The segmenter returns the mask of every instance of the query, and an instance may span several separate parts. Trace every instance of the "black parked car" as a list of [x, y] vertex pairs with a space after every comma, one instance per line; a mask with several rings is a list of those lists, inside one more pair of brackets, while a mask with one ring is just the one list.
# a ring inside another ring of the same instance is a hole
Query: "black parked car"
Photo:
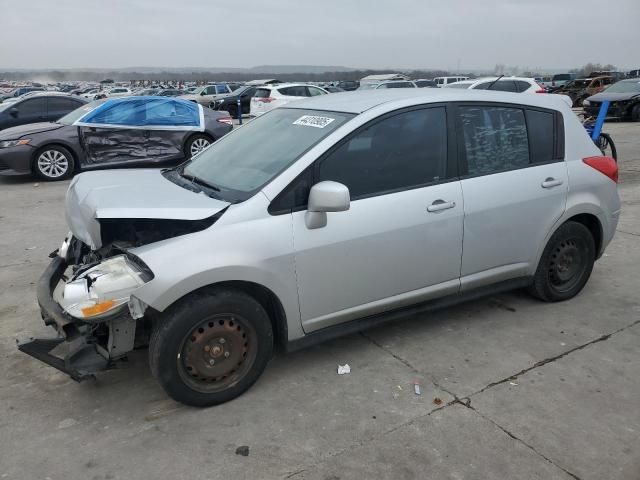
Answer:
[[79, 97], [67, 95], [42, 93], [37, 92], [28, 95], [13, 102], [5, 102], [0, 105], [0, 130], [12, 127], [26, 124], [39, 122], [54, 121], [87, 103], [86, 99]]
[[242, 86], [231, 93], [224, 95], [220, 95], [210, 102], [210, 108], [216, 110], [223, 110], [228, 112], [233, 118], [237, 118], [238, 116], [237, 102], [238, 98], [241, 100], [242, 114], [245, 115], [250, 113], [250, 102], [256, 91], [256, 86]]
[[76, 171], [111, 166], [136, 165], [183, 160], [200, 152], [232, 129], [232, 120], [226, 113], [213, 111], [188, 101], [163, 97], [125, 97], [93, 102], [71, 112], [54, 123], [36, 123], [7, 129], [0, 132], [0, 175], [33, 174], [45, 180], [60, 180], [72, 176]]
[[630, 119], [633, 121], [640, 121], [640, 78], [621, 80], [603, 91], [587, 98], [583, 103], [585, 113], [591, 116], [597, 116], [603, 101], [609, 100], [610, 104], [608, 112], [608, 117], [615, 117], [623, 119]]
[[360, 81], [340, 81], [336, 86], [346, 91], [353, 91], [358, 89], [360, 85]]

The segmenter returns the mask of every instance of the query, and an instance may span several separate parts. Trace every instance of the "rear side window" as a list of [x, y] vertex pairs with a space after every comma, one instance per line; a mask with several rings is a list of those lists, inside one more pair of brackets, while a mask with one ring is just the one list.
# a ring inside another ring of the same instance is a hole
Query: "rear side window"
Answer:
[[526, 110], [526, 117], [529, 136], [529, 145], [532, 164], [547, 163], [555, 160], [559, 156], [555, 154], [556, 137], [555, 132], [554, 114], [550, 112], [546, 112], [534, 110]]
[[266, 88], [259, 88], [258, 90], [257, 88], [253, 97], [258, 98], [266, 98], [270, 97], [271, 93], [271, 90]]
[[489, 89], [493, 91], [517, 92], [516, 85], [514, 81], [510, 80], [500, 80], [492, 85]]
[[61, 114], [75, 109], [79, 107], [81, 103], [69, 98], [64, 98], [48, 97], [48, 108], [49, 112], [61, 112]]
[[463, 152], [466, 158], [468, 174], [473, 176], [490, 174], [502, 171], [526, 167], [529, 163], [529, 149], [526, 122], [523, 109], [493, 106], [460, 106], [459, 111], [459, 118]]
[[520, 80], [518, 80], [514, 82], [516, 87], [516, 91], [519, 93], [523, 92], [530, 88], [531, 85], [527, 82]]
[[305, 97], [309, 96], [306, 86], [292, 86], [278, 89], [278, 92], [286, 96], [292, 96]]
[[345, 184], [349, 188], [352, 200], [415, 187], [440, 181], [446, 179], [447, 143], [446, 112], [444, 106], [424, 109], [414, 110], [387, 117], [357, 132], [321, 161], [317, 171], [317, 181], [332, 180]]

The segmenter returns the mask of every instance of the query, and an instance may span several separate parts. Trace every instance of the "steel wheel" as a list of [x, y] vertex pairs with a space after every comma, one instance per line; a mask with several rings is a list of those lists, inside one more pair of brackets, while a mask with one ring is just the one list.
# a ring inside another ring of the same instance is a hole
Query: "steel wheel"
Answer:
[[191, 157], [192, 157], [199, 153], [210, 146], [211, 142], [207, 139], [203, 137], [198, 137], [191, 142], [190, 149], [190, 153]]
[[581, 280], [587, 267], [587, 244], [579, 238], [572, 238], [563, 241], [557, 246], [551, 254], [548, 269], [550, 283], [553, 289], [560, 293], [569, 291], [575, 287]]
[[213, 393], [221, 391], [235, 384], [244, 377], [254, 364], [257, 351], [257, 335], [255, 329], [243, 318], [237, 315], [228, 315], [224, 314], [212, 316], [190, 332], [184, 339], [177, 359], [179, 372], [182, 380], [195, 390], [204, 393]]

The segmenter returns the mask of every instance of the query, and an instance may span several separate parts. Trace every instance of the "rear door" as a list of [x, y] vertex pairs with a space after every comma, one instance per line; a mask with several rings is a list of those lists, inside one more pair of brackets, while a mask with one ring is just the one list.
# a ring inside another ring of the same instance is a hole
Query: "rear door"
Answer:
[[531, 274], [535, 268], [536, 255], [547, 234], [564, 211], [568, 186], [567, 170], [564, 160], [564, 145], [563, 128], [560, 114], [550, 110], [507, 104], [457, 104], [458, 149], [460, 160], [461, 182], [465, 203], [464, 233], [461, 284], [463, 290], [507, 279]]
[[53, 122], [57, 121], [61, 117], [83, 105], [84, 103], [71, 98], [63, 97], [46, 97], [47, 109], [47, 120]]
[[[461, 186], [454, 171], [453, 138], [447, 136], [447, 115], [444, 105], [425, 108], [415, 108], [389, 114], [366, 125], [346, 138], [318, 160], [301, 179], [307, 186], [325, 180], [337, 181], [349, 187], [352, 205], [348, 211], [328, 215], [327, 226], [309, 230], [305, 223], [305, 203], [292, 209], [293, 236], [301, 315], [304, 330], [308, 332], [351, 320], [458, 292], [462, 244], [463, 211]], [[296, 193], [295, 182], [290, 198], [297, 198], [306, 203], [308, 188]]]

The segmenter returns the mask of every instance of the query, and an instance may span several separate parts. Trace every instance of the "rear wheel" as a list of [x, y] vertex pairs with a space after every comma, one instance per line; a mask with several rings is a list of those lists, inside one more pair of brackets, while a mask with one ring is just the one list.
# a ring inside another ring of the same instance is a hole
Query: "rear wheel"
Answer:
[[214, 289], [208, 292], [193, 294], [174, 305], [161, 315], [152, 333], [149, 349], [149, 360], [152, 373], [170, 397], [188, 405], [203, 407], [219, 404], [235, 398], [251, 387], [264, 370], [273, 352], [273, 335], [269, 317], [258, 301], [243, 292], [229, 289]]
[[570, 299], [580, 292], [590, 277], [596, 256], [595, 243], [591, 232], [582, 224], [570, 221], [560, 226], [550, 239], [543, 253], [536, 271], [533, 284], [530, 288], [530, 293], [543, 301], [552, 302]]
[[33, 171], [36, 176], [44, 180], [51, 181], [63, 180], [69, 178], [74, 173], [75, 164], [73, 156], [68, 149], [61, 146], [49, 146], [41, 149], [36, 152], [33, 163]]
[[631, 112], [631, 117], [632, 121], [640, 121], [640, 103], [637, 103], [633, 108]]
[[198, 134], [189, 138], [185, 147], [185, 153], [188, 159], [192, 157], [209, 147], [214, 141], [207, 135], [202, 134]]

